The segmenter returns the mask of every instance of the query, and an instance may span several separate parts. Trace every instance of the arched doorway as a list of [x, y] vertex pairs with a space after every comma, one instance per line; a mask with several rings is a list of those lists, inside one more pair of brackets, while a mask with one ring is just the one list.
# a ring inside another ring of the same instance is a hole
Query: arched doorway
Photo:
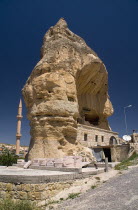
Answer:
[[117, 139], [113, 136], [110, 137], [109, 145], [116, 145], [117, 143]]

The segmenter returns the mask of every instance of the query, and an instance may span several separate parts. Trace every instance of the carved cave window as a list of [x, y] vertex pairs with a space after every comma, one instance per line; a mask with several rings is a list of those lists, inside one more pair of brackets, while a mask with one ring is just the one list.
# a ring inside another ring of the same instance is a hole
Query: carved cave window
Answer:
[[98, 135], [95, 135], [95, 141], [98, 142]]
[[75, 101], [73, 97], [68, 97], [68, 101], [74, 102]]
[[104, 141], [104, 136], [101, 136], [101, 139], [103, 143]]
[[86, 107], [83, 107], [83, 111], [86, 112], [90, 112], [92, 110]]
[[85, 132], [84, 137], [84, 141], [87, 141], [87, 138], [88, 136]]
[[96, 126], [99, 125], [99, 117], [98, 116], [96, 117], [92, 117], [87, 114], [85, 114], [85, 121], [87, 121], [91, 124]]

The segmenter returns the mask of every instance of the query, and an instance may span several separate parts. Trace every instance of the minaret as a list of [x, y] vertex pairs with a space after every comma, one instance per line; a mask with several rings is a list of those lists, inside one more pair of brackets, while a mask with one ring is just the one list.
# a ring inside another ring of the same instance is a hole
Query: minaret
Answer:
[[18, 106], [17, 124], [17, 128], [16, 139], [16, 155], [19, 155], [20, 149], [20, 145], [21, 131], [21, 120], [23, 116], [22, 115], [22, 102], [20, 98], [19, 108]]

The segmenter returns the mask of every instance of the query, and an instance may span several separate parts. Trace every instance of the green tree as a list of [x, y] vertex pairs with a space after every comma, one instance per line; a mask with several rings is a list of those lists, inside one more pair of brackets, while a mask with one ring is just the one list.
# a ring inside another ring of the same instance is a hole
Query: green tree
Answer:
[[3, 152], [0, 156], [0, 165], [5, 166], [11, 166], [15, 163], [17, 163], [17, 158], [19, 158], [15, 155], [10, 153], [8, 149], [6, 147]]

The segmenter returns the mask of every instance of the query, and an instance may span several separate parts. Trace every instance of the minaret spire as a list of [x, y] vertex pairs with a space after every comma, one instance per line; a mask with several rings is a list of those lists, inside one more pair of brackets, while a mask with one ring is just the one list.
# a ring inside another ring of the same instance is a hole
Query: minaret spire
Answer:
[[16, 140], [16, 155], [19, 155], [20, 149], [20, 139], [22, 135], [21, 134], [21, 120], [23, 116], [22, 115], [22, 100], [20, 99], [18, 110], [17, 121], [17, 125]]

